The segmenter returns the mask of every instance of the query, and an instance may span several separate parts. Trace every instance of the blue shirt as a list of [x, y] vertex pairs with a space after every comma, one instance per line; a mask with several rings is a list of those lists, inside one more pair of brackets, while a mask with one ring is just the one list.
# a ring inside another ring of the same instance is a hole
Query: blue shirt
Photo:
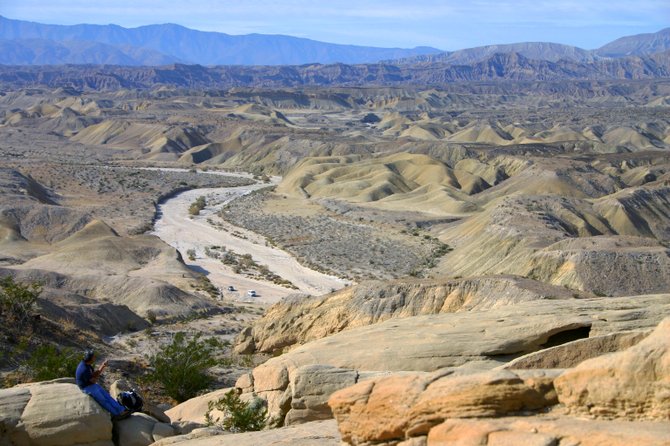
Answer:
[[92, 384], [91, 380], [93, 377], [93, 368], [91, 365], [87, 364], [82, 360], [79, 364], [76, 370], [76, 381], [78, 386], [82, 389]]

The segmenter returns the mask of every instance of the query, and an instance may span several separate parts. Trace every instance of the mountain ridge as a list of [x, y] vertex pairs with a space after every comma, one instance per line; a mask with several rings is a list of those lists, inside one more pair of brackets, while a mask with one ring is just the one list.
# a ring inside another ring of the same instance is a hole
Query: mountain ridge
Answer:
[[[10, 41], [32, 39], [45, 39], [57, 42], [70, 41], [96, 42], [112, 46], [123, 52], [123, 45], [159, 52], [177, 62], [206, 65], [296, 65], [315, 62], [326, 63], [342, 62], [347, 63], [362, 63], [439, 52], [436, 48], [418, 47], [413, 49], [383, 48], [327, 43], [309, 39], [280, 35], [251, 34], [238, 36], [221, 33], [193, 30], [176, 24], [148, 25], [135, 28], [126, 28], [116, 25], [50, 25], [9, 19], [0, 15], [0, 39]], [[134, 65], [152, 65], [138, 60]], [[30, 64], [24, 61], [20, 64]]]
[[[103, 59], [114, 65], [153, 66], [175, 63], [196, 64], [209, 66], [224, 65], [276, 65], [331, 64], [339, 63], [350, 64], [377, 63], [405, 64], [441, 62], [456, 65], [465, 65], [482, 61], [498, 53], [518, 53], [527, 58], [552, 62], [563, 60], [584, 63], [610, 58], [651, 55], [670, 50], [670, 27], [656, 32], [621, 37], [598, 48], [590, 50], [553, 42], [522, 42], [507, 44], [495, 44], [449, 51], [423, 46], [410, 49], [337, 44], [284, 35], [257, 34], [233, 35], [219, 32], [194, 30], [174, 23], [156, 24], [127, 28], [115, 24], [103, 25], [82, 24], [72, 25], [56, 25], [10, 19], [0, 15], [0, 38], [6, 48], [13, 44], [22, 50], [0, 52], [0, 63], [22, 65], [82, 63], [99, 63]], [[45, 46], [44, 41], [52, 41], [51, 54], [60, 55], [60, 59], [45, 58], [38, 54]], [[98, 52], [87, 56], [79, 50], [92, 42], [102, 44]], [[26, 44], [28, 39], [41, 39], [41, 44], [34, 48]]]
[[175, 64], [161, 67], [129, 67], [106, 65], [18, 66], [0, 66], [0, 87], [22, 87], [45, 86], [55, 88], [64, 87], [86, 90], [94, 89], [115, 90], [126, 88], [146, 89], [161, 85], [183, 88], [219, 88], [252, 87], [267, 88], [325, 86], [383, 86], [442, 85], [458, 82], [489, 81], [563, 81], [634, 80], [670, 78], [670, 51], [649, 56], [634, 56], [618, 59], [607, 59], [586, 63], [573, 62], [563, 60], [556, 62], [529, 59], [517, 53], [505, 54], [497, 53], [485, 60], [467, 65], [451, 65], [443, 63], [429, 63], [410, 65], [395, 65], [382, 63], [353, 65], [341, 64], [308, 64], [297, 66], [229, 66], [207, 67], [196, 65]]

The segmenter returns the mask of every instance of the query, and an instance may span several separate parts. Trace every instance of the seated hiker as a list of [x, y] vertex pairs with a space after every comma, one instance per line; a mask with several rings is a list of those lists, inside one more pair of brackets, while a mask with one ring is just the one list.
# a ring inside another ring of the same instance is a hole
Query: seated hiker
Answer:
[[105, 360], [98, 370], [94, 370], [93, 365], [96, 359], [95, 351], [91, 350], [87, 350], [82, 361], [79, 364], [76, 370], [76, 380], [77, 384], [83, 392], [89, 395], [105, 409], [111, 413], [114, 419], [121, 419], [127, 417], [131, 412], [120, 404], [101, 386], [96, 382], [108, 364]]

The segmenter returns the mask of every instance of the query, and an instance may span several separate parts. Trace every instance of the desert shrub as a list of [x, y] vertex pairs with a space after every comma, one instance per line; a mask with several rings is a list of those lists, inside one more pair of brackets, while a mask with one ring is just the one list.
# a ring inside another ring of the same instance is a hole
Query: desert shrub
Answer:
[[153, 370], [147, 377], [148, 381], [158, 383], [163, 386], [166, 394], [178, 402], [182, 402], [195, 396], [200, 391], [208, 387], [213, 380], [206, 370], [215, 365], [216, 361], [213, 356], [218, 343], [213, 340], [201, 340], [200, 333], [187, 341], [185, 333], [179, 332], [174, 335], [170, 344], [161, 348], [159, 352], [148, 359]]
[[24, 323], [29, 317], [34, 308], [37, 299], [42, 290], [41, 284], [33, 283], [26, 285], [16, 282], [10, 275], [0, 279], [0, 314], [17, 322]]
[[186, 253], [190, 261], [194, 261], [196, 258], [196, 253], [195, 249], [191, 248], [189, 248]]
[[148, 310], [147, 313], [147, 319], [151, 324], [155, 324], [157, 321], [157, 314], [152, 310]]
[[77, 366], [81, 359], [79, 353], [74, 349], [65, 347], [60, 349], [53, 345], [45, 344], [36, 348], [26, 362], [25, 365], [28, 369], [31, 376], [35, 381], [43, 381], [65, 377], [74, 377]]
[[[209, 426], [215, 425], [231, 432], [237, 432], [258, 431], [263, 429], [268, 423], [268, 418], [267, 409], [263, 400], [257, 398], [250, 402], [245, 402], [241, 400], [239, 394], [233, 389], [226, 393], [223, 397], [216, 401], [210, 401], [208, 404], [208, 410], [205, 415], [206, 421]], [[223, 417], [214, 419], [211, 412], [216, 409], [223, 412]]]
[[206, 204], [206, 200], [204, 196], [200, 196], [190, 205], [189, 210], [189, 214], [194, 215], [199, 215], [200, 211], [205, 208]]

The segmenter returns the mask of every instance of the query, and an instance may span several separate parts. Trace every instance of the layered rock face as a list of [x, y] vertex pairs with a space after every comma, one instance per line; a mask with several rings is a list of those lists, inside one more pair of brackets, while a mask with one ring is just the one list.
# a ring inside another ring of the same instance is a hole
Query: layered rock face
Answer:
[[[331, 392], [373, 377], [384, 375], [413, 372], [432, 372], [446, 368], [457, 372], [490, 370], [527, 354], [537, 355], [521, 368], [532, 368], [534, 364], [551, 364], [552, 368], [569, 368], [582, 360], [631, 346], [647, 334], [642, 332], [615, 335], [614, 341], [608, 333], [619, 333], [638, 328], [653, 327], [670, 311], [667, 294], [631, 298], [543, 300], [490, 310], [442, 314], [390, 320], [369, 326], [352, 329], [306, 344], [261, 365], [239, 379], [236, 386], [249, 394], [254, 393], [267, 400], [270, 414], [284, 423], [291, 424], [331, 416], [324, 404]], [[564, 357], [550, 347], [564, 348], [574, 353]]]
[[[594, 445], [608, 444], [617, 445], [635, 444], [660, 445], [670, 443], [670, 404], [667, 397], [669, 393], [670, 318], [666, 318], [647, 338], [631, 348], [585, 361], [573, 369], [518, 371], [500, 369], [476, 374], [462, 375], [441, 371], [435, 373], [371, 379], [333, 394], [329, 402], [339, 426], [343, 441], [351, 445], [374, 444], [446, 444], [489, 445], [512, 444], [553, 445], [561, 444]], [[602, 419], [596, 422], [573, 417], [572, 414], [586, 414]]]
[[466, 310], [484, 310], [546, 298], [568, 299], [573, 297], [573, 291], [516, 276], [498, 276], [467, 279], [437, 280], [430, 281], [413, 279], [388, 282], [369, 282], [344, 289], [326, 296], [311, 298], [298, 297], [286, 299], [270, 308], [252, 327], [241, 333], [237, 340], [236, 350], [240, 353], [263, 352], [269, 353], [328, 336], [346, 330], [389, 320], [422, 315], [448, 313]]
[[645, 339], [638, 344], [620, 353], [602, 356], [585, 361], [573, 369], [567, 371], [555, 381], [555, 387], [561, 401], [573, 413], [605, 417], [670, 421], [670, 318], [667, 318]]

